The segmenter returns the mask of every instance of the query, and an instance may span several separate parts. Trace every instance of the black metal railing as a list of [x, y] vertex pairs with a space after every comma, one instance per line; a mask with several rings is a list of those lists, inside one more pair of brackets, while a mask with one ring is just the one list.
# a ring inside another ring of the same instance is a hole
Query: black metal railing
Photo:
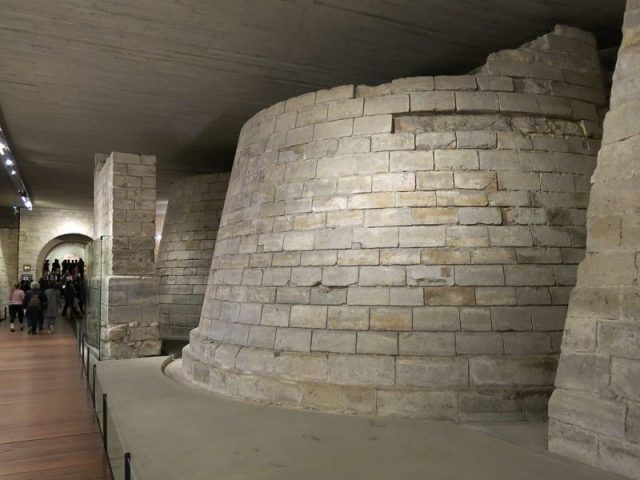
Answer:
[[83, 319], [75, 321], [74, 329], [78, 343], [83, 372], [88, 386], [98, 425], [100, 430], [109, 470], [112, 480], [130, 480], [138, 478], [134, 472], [131, 453], [126, 450], [113, 423], [113, 419], [109, 409], [108, 396], [97, 377], [97, 364], [92, 362], [91, 348], [86, 339], [86, 329]]

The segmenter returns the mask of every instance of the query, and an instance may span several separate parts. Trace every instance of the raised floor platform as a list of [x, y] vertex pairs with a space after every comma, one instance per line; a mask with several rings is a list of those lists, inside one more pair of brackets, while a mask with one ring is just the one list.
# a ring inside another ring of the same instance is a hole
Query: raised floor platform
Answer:
[[[193, 389], [169, 378], [161, 372], [163, 357], [110, 361], [98, 364], [98, 377], [104, 391], [108, 393], [110, 409], [118, 432], [127, 450], [131, 451], [137, 480], [274, 479], [349, 479], [424, 479], [487, 480], [506, 479], [531, 480], [612, 480], [620, 478], [546, 452], [546, 425], [541, 423], [461, 424], [420, 420], [338, 415], [273, 407], [233, 400]], [[169, 365], [167, 373], [178, 376], [181, 369], [178, 361]]]

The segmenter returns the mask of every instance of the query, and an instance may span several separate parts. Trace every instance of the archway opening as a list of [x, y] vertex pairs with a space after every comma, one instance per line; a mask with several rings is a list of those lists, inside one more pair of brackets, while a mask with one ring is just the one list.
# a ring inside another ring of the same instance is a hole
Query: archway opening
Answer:
[[61, 263], [64, 259], [71, 260], [78, 260], [84, 256], [84, 249], [87, 244], [93, 240], [92, 238], [83, 234], [74, 233], [61, 235], [52, 239], [43, 247], [38, 256], [36, 267], [37, 279], [43, 275], [43, 267], [44, 261], [48, 259], [50, 266], [57, 258]]

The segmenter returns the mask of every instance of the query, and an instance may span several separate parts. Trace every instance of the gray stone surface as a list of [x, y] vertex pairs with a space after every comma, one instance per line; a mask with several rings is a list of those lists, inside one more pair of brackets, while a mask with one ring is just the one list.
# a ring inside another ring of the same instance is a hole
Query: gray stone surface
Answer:
[[[637, 226], [640, 185], [640, 172], [638, 168], [638, 149], [640, 114], [640, 86], [636, 78], [639, 67], [640, 3], [630, 0], [627, 4], [622, 43], [614, 76], [611, 97], [611, 109], [605, 118], [603, 146], [598, 157], [598, 165], [592, 180], [593, 184], [587, 216], [586, 256], [578, 270], [576, 288], [570, 300], [555, 391], [551, 399], [549, 413], [552, 423], [549, 433], [549, 450], [640, 480], [640, 443], [637, 414], [640, 405], [639, 374], [640, 361], [638, 283], [638, 255], [640, 251]], [[554, 183], [559, 190], [563, 186], [559, 181]]]
[[[584, 244], [588, 181], [595, 164], [595, 152], [583, 146], [599, 141], [598, 117], [591, 114], [605, 103], [600, 68], [591, 35], [562, 26], [518, 49], [496, 52], [471, 76], [403, 79], [376, 87], [344, 87], [337, 105], [325, 109], [314, 92], [286, 101], [284, 110], [266, 108], [247, 121], [240, 136], [199, 323], [184, 351], [184, 371], [194, 378], [202, 369], [215, 368], [215, 373], [197, 384], [230, 395], [267, 400], [280, 404], [357, 413], [406, 415], [458, 419], [538, 419], [544, 417], [554, 377], [567, 291], [575, 282], [575, 267]], [[286, 374], [261, 368], [260, 362], [247, 363], [245, 358], [269, 358], [293, 352], [314, 362], [326, 362], [326, 370], [314, 381], [290, 368]], [[241, 353], [220, 365], [211, 349], [231, 345]], [[246, 304], [261, 305], [260, 316], [242, 313]], [[617, 282], [631, 270], [620, 268], [608, 281]], [[611, 348], [620, 348], [619, 335], [609, 332]], [[276, 334], [256, 331], [255, 326], [277, 327]], [[275, 134], [286, 137], [284, 144], [270, 142]]]
[[127, 358], [160, 354], [159, 321], [159, 283], [154, 262], [156, 205], [156, 158], [152, 156], [114, 152], [109, 155], [96, 154], [94, 182], [94, 211], [96, 236], [101, 237], [100, 302], [100, 313], [101, 358]]
[[[332, 385], [315, 383], [304, 391], [309, 403], [321, 408], [350, 399], [364, 413], [370, 412], [377, 400], [385, 416], [376, 419], [278, 408], [252, 403], [235, 401], [175, 382], [171, 378], [185, 380], [178, 361], [169, 365], [164, 376], [160, 368], [163, 358], [100, 362], [97, 371], [100, 386], [108, 395], [113, 428], [131, 453], [136, 477], [163, 480], [209, 480], [213, 474], [222, 478], [269, 479], [287, 480], [304, 478], [313, 480], [338, 479], [424, 479], [493, 480], [497, 478], [517, 478], [523, 480], [620, 480], [621, 477], [546, 453], [546, 424], [503, 422], [499, 424], [476, 423], [464, 425], [426, 420], [389, 418], [393, 416], [422, 416], [423, 411], [440, 418], [448, 418], [456, 403], [455, 396], [448, 392], [379, 392], [377, 396], [369, 389], [336, 390]], [[321, 374], [322, 362], [300, 364], [296, 354], [284, 353], [277, 358], [288, 357], [281, 367], [285, 373], [289, 364], [311, 376]], [[212, 368], [205, 371], [210, 383], [233, 388], [235, 380], [224, 376], [224, 372]], [[488, 398], [468, 399], [477, 404], [490, 403]], [[451, 452], [465, 452], [452, 462]]]
[[[228, 181], [228, 174], [212, 174], [190, 177], [176, 182], [172, 185], [156, 262], [160, 285], [160, 331], [162, 337], [188, 339], [188, 331], [198, 324], [204, 297]], [[246, 271], [241, 283], [248, 285], [261, 285], [260, 270]], [[246, 311], [245, 321], [250, 321], [251, 312]]]

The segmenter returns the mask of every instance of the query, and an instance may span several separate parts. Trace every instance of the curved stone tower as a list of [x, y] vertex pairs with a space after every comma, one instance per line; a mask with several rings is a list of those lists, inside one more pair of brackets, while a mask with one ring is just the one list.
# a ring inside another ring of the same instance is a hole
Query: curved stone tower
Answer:
[[374, 87], [349, 85], [302, 95], [265, 109], [248, 121], [241, 132], [199, 327], [191, 332], [190, 345], [184, 349], [183, 364], [187, 376], [202, 387], [233, 396], [281, 404], [355, 413], [462, 419], [510, 419], [544, 415], [553, 383], [569, 292], [575, 281], [576, 266], [583, 256], [589, 179], [595, 165], [601, 131], [598, 108], [605, 102], [595, 42], [589, 34], [567, 27], [557, 27], [555, 31], [519, 48], [492, 54], [485, 65], [468, 76], [405, 78]]
[[162, 338], [188, 338], [190, 330], [198, 325], [222, 210], [229, 179], [229, 173], [221, 173], [190, 177], [177, 181], [172, 185], [157, 258], [158, 273], [160, 278], [160, 333]]

